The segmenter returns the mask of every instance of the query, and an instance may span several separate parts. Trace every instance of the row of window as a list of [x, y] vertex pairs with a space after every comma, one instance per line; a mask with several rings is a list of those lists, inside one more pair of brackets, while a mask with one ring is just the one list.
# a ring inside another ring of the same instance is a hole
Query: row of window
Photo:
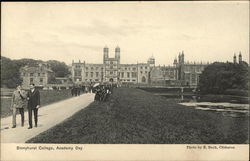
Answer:
[[[85, 67], [85, 70], [90, 70], [88, 69], [93, 70], [94, 70], [94, 67], [90, 67], [89, 69], [89, 67]], [[99, 70], [99, 69], [99, 67], [95, 67], [95, 70]], [[103, 67], [100, 68], [102, 71], [103, 69]]]
[[193, 74], [186, 74], [186, 78], [184, 79], [189, 80], [190, 80], [191, 77], [191, 82], [193, 83], [197, 83], [199, 80], [199, 75]]
[[[131, 67], [122, 67], [124, 68], [120, 68], [118, 69], [131, 70], [136, 71], [136, 69], [138, 68], [134, 67], [129, 68]], [[146, 69], [147, 71], [148, 67], [146, 65], [143, 69], [142, 65], [140, 68], [141, 70]]]
[[[136, 82], [136, 80], [135, 79], [129, 80], [131, 79], [120, 79], [120, 81], [125, 82]], [[89, 82], [87, 81], [91, 82], [96, 81], [94, 82], [98, 82], [101, 80], [97, 79], [85, 79], [86, 82]], [[75, 81], [82, 81], [82, 79], [80, 78], [75, 78]]]
[[[34, 83], [34, 79], [32, 78], [30, 78], [30, 84]], [[40, 78], [39, 81], [41, 83], [43, 83], [44, 79], [42, 78]]]
[[105, 64], [117, 64], [117, 62], [115, 61], [106, 61]]
[[[90, 77], [93, 77], [94, 76], [94, 72], [90, 72]], [[96, 72], [95, 75], [97, 77], [99, 77], [99, 72]], [[86, 71], [85, 76], [88, 77], [89, 75], [88, 71], [87, 73]], [[103, 72], [101, 72], [101, 76], [103, 76]]]
[[21, 74], [24, 76], [32, 76], [30, 77], [35, 76], [45, 76], [45, 73], [25, 73], [25, 72]]
[[110, 65], [112, 66], [106, 66], [106, 68], [110, 68], [111, 69], [118, 67], [114, 65], [115, 66]]
[[[130, 70], [136, 71], [136, 67], [130, 67], [132, 68], [128, 67], [124, 67], [122, 68], [120, 67], [117, 69], [121, 70], [119, 69]], [[99, 70], [99, 68], [102, 70], [103, 70], [103, 67], [100, 68], [101, 67], [96, 67], [95, 68], [93, 67], [92, 67], [88, 68], [90, 67], [85, 67], [85, 70], [90, 70], [88, 69], [92, 70], [96, 69], [94, 70]], [[114, 65], [110, 65], [112, 66], [106, 66], [106, 68], [112, 68], [110, 69], [115, 68], [118, 66]], [[141, 70], [146, 69], [147, 71], [148, 67], [146, 65], [143, 69], [142, 65], [140, 68]], [[80, 68], [80, 66], [76, 65], [76, 68]]]
[[[96, 82], [99, 82], [101, 80], [97, 79], [85, 79], [86, 82], [90, 81], [88, 82], [94, 82], [92, 81]], [[82, 81], [82, 79], [80, 78], [75, 78], [75, 81]]]
[[120, 79], [120, 81], [125, 82], [135, 82], [137, 80], [132, 79], [134, 80], [126, 79]]
[[[129, 77], [131, 76], [133, 78], [137, 77], [137, 73], [135, 72], [130, 72], [132, 73], [128, 72], [118, 72], [118, 76], [121, 76], [122, 79], [125, 75], [126, 73], [126, 77], [130, 78]], [[93, 73], [95, 72], [90, 72], [90, 77], [94, 77], [94, 73], [95, 75], [95, 77], [99, 77], [100, 75], [100, 73], [102, 77], [104, 73], [102, 71], [101, 73], [97, 72]], [[81, 71], [75, 71], [75, 76], [77, 77], [81, 77]], [[111, 71], [106, 74], [108, 74], [112, 75], [116, 73], [112, 71]], [[89, 72], [86, 72], [85, 75], [85, 77], [89, 77]], [[145, 71], [145, 75], [146, 74], [149, 72]], [[143, 74], [142, 70], [141, 73], [142, 74]]]
[[[132, 73], [128, 72], [126, 74], [127, 79], [128, 77], [129, 79], [131, 75], [132, 78], [136, 78], [137, 77], [137, 73], [135, 72], [130, 72]], [[118, 72], [118, 77], [124, 78], [125, 74], [125, 72]]]

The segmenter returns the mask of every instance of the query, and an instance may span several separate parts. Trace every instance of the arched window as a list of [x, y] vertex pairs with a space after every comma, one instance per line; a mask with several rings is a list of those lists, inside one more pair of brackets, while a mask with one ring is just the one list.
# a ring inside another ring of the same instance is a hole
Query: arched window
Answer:
[[146, 79], [144, 75], [142, 78], [142, 82], [145, 83], [146, 81]]

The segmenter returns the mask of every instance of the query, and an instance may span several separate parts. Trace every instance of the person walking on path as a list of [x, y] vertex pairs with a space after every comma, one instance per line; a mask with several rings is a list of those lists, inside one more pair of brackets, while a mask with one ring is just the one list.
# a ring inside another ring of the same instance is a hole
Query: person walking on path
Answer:
[[24, 108], [26, 105], [26, 100], [25, 100], [27, 96], [24, 90], [22, 90], [20, 85], [18, 85], [16, 89], [13, 93], [11, 103], [11, 109], [13, 113], [12, 122], [12, 126], [13, 124], [12, 128], [16, 128], [16, 116], [18, 110], [21, 116], [21, 125], [23, 128], [24, 124]]
[[30, 88], [30, 92], [29, 90], [27, 98], [28, 100], [28, 108], [29, 124], [29, 128], [27, 129], [31, 129], [32, 127], [32, 112], [34, 113], [35, 127], [37, 127], [38, 117], [38, 109], [40, 106], [40, 94], [38, 90], [34, 88], [36, 87], [35, 86], [33, 83]]

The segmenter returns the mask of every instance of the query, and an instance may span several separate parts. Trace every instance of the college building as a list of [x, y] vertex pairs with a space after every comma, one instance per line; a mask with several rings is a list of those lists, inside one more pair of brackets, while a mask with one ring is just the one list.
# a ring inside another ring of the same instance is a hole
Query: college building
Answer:
[[179, 53], [178, 59], [179, 60], [175, 59], [172, 66], [155, 66], [155, 57], [150, 57], [146, 63], [128, 64], [120, 64], [120, 57], [121, 51], [118, 45], [115, 49], [115, 57], [109, 57], [109, 49], [106, 45], [103, 49], [103, 63], [99, 64], [86, 63], [85, 61], [81, 62], [82, 61], [76, 62], [72, 61], [72, 66], [71, 71], [72, 75], [72, 79], [74, 83], [86, 83], [107, 82], [111, 82], [124, 84], [148, 84], [155, 85], [178, 86], [184, 86], [182, 85], [191, 86], [197, 86], [199, 81], [199, 77], [201, 73], [208, 64], [209, 63], [202, 63], [192, 62], [194, 63], [185, 62], [184, 57], [184, 52]]
[[[202, 72], [209, 63], [197, 62], [193, 62], [185, 61], [185, 56], [184, 51], [180, 52], [178, 58], [174, 58], [173, 65], [165, 66], [155, 66], [155, 59], [153, 56], [149, 58], [147, 62], [143, 63], [129, 64], [120, 64], [120, 57], [121, 51], [118, 45], [115, 49], [115, 56], [110, 58], [109, 53], [109, 48], [104, 46], [103, 51], [103, 62], [99, 64], [87, 63], [85, 61], [81, 62], [82, 61], [76, 62], [72, 61], [72, 65], [68, 69], [71, 70], [71, 75], [69, 79], [68, 77], [62, 78], [57, 78], [54, 73], [51, 69], [49, 65], [45, 63], [41, 63], [34, 66], [25, 66], [20, 69], [20, 74], [23, 81], [22, 84], [24, 88], [30, 87], [28, 86], [33, 83], [37, 86], [59, 88], [64, 87], [68, 88], [74, 84], [83, 84], [100, 83], [111, 82], [119, 84], [135, 84], [139, 85], [160, 86], [180, 86], [197, 87], [199, 82], [199, 78]], [[238, 62], [236, 58], [236, 53], [233, 57], [233, 63], [237, 63], [242, 63], [242, 56], [239, 52]]]

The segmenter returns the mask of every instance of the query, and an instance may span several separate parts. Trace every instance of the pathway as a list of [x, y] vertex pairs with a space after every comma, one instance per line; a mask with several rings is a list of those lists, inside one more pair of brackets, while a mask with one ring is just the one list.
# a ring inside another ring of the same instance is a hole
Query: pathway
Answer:
[[[20, 124], [21, 118], [20, 120], [20, 115], [17, 115], [17, 127], [15, 128], [11, 128], [12, 126], [12, 116], [4, 118], [1, 119], [1, 142], [4, 143], [23, 143], [44, 131], [45, 131], [63, 121], [73, 115], [73, 114], [86, 107], [94, 100], [94, 94], [87, 93], [89, 94], [84, 94], [80, 96], [72, 98], [55, 103], [45, 106], [39, 109], [38, 114], [38, 127], [34, 127], [31, 129], [27, 129], [28, 127], [28, 114], [29, 113], [25, 112], [25, 120], [24, 127], [21, 127]], [[34, 123], [34, 118], [33, 120], [33, 125]]]

